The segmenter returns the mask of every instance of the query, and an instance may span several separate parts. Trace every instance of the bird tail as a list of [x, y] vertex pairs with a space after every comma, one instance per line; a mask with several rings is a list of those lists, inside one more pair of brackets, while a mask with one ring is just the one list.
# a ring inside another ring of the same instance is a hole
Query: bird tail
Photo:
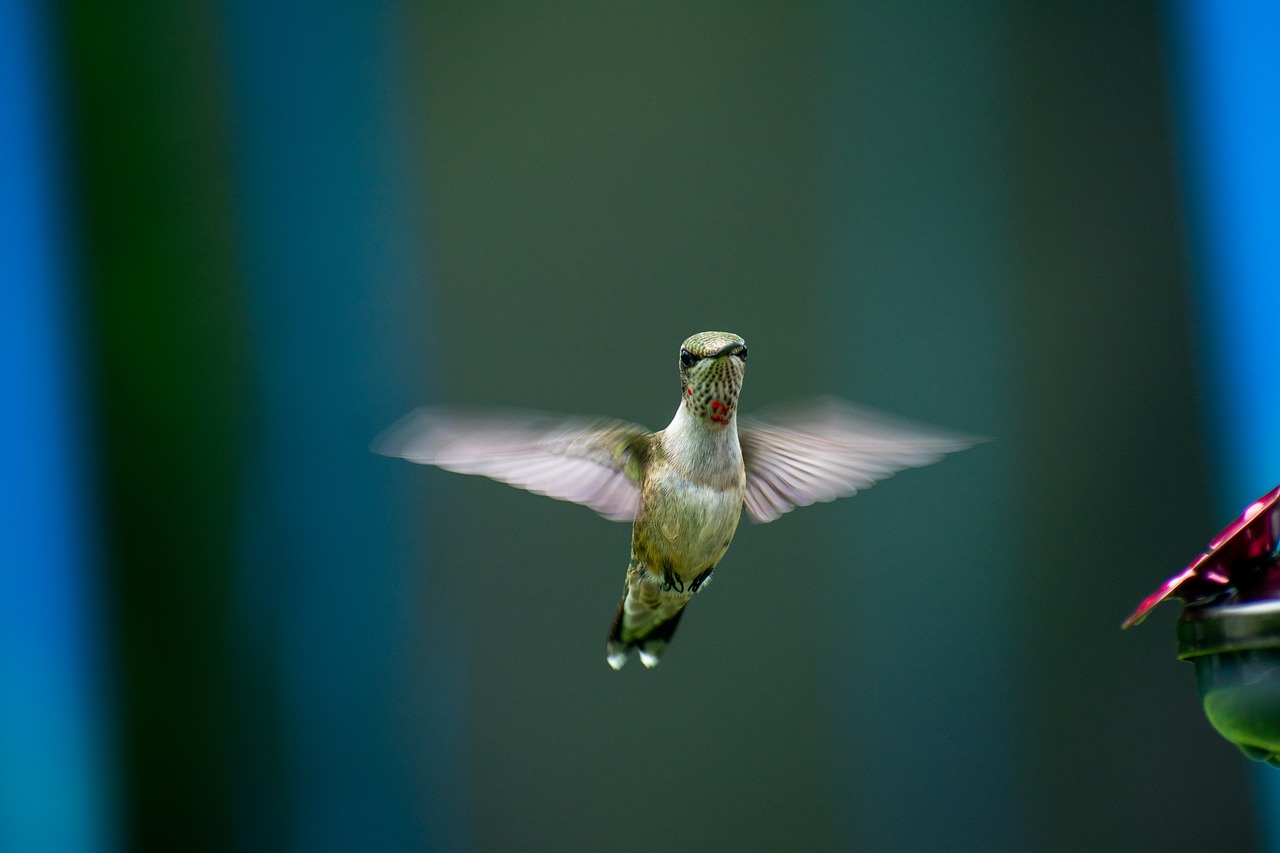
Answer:
[[611, 626], [606, 646], [607, 661], [612, 668], [619, 671], [626, 662], [632, 649], [638, 649], [642, 664], [647, 668], [653, 668], [658, 664], [663, 653], [674, 635], [689, 599], [689, 595], [663, 595], [656, 605], [643, 602], [629, 589], [624, 595]]

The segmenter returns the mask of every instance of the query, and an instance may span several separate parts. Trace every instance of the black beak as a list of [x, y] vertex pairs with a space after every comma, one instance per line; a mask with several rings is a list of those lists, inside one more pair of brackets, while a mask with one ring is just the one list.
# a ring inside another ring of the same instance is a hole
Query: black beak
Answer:
[[712, 357], [718, 358], [731, 355], [745, 349], [745, 344], [740, 342], [733, 342], [726, 345], [716, 352], [712, 354]]

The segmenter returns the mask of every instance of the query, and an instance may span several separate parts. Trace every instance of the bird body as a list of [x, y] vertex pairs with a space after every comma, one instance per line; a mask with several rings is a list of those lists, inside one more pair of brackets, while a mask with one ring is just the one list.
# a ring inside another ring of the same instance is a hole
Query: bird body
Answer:
[[670, 426], [654, 436], [655, 451], [645, 469], [641, 491], [641, 507], [634, 524], [634, 539], [686, 583], [691, 583], [698, 575], [717, 564], [733, 538], [740, 517], [746, 481], [745, 469], [735, 421], [709, 426], [697, 422], [682, 405]]
[[745, 341], [730, 332], [704, 332], [686, 339], [680, 354], [681, 402], [669, 426], [657, 433], [614, 419], [567, 419], [516, 412], [469, 415], [426, 409], [413, 413], [375, 442], [376, 451], [463, 473], [481, 474], [542, 494], [588, 505], [608, 518], [633, 522], [632, 547], [621, 600], [607, 639], [606, 660], [617, 670], [635, 648], [647, 668], [657, 665], [689, 601], [703, 587], [731, 544], [744, 507], [753, 521], [770, 521], [796, 507], [851, 494], [900, 469], [936, 462], [944, 453], [969, 447], [974, 440], [898, 422], [829, 399], [794, 408], [768, 419], [739, 422], [737, 410], [747, 355]]
[[622, 666], [631, 647], [637, 647], [646, 666], [656, 665], [685, 605], [702, 586], [731, 544], [741, 515], [746, 478], [735, 420], [704, 425], [683, 404], [669, 427], [653, 436], [652, 450], [642, 478], [640, 507], [633, 525], [632, 550], [623, 597], [607, 642], [607, 659], [616, 669]]

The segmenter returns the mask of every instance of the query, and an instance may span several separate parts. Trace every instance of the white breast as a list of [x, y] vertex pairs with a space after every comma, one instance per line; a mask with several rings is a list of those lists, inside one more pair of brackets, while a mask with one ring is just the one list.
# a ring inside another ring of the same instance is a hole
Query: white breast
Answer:
[[657, 477], [650, 483], [641, 523], [648, 531], [648, 539], [655, 552], [663, 557], [679, 574], [692, 576], [716, 564], [723, 555], [736, 530], [742, 507], [742, 492], [735, 488], [723, 489], [699, 485], [669, 472]]

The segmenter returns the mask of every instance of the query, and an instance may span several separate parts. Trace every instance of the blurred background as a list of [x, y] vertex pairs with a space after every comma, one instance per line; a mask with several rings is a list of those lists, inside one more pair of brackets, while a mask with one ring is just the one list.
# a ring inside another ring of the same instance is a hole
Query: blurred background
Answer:
[[[699, 3], [93, 2], [0, 2], [0, 849], [11, 850], [1061, 850], [1280, 849], [1280, 785], [1211, 730], [1173, 642], [1174, 605], [1123, 635], [1120, 620], [1255, 498], [1280, 481], [1272, 342], [1280, 309], [1279, 13], [1259, 2]], [[659, 429], [675, 411], [679, 341], [704, 328], [739, 332], [753, 349], [743, 410], [822, 392], [996, 440], [858, 495], [741, 532], [659, 669], [606, 667], [603, 641], [621, 590], [630, 533], [583, 508], [369, 454], [370, 440], [415, 405], [438, 403], [615, 415]]]

